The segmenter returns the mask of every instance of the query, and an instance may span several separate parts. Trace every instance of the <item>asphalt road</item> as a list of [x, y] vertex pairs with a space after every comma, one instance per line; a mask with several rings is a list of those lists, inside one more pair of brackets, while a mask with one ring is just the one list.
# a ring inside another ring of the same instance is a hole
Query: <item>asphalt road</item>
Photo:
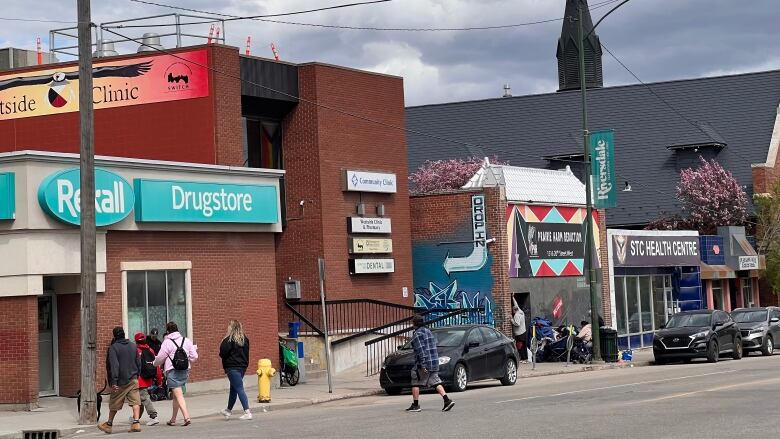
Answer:
[[[145, 433], [168, 438], [238, 438], [255, 437], [278, 438], [404, 438], [408, 437], [485, 438], [558, 438], [705, 438], [768, 438], [780, 434], [780, 355], [769, 358], [752, 356], [738, 361], [722, 359], [718, 364], [697, 363], [610, 370], [527, 379], [510, 388], [492, 384], [475, 385], [468, 392], [450, 395], [457, 404], [451, 412], [441, 413], [441, 399], [435, 394], [424, 394], [421, 399], [422, 413], [404, 413], [411, 396], [359, 398], [298, 409], [257, 414], [253, 421], [225, 420], [218, 416], [196, 420], [190, 427], [144, 427]], [[78, 437], [99, 437], [100, 432], [78, 435]], [[125, 431], [125, 424], [116, 428]]]

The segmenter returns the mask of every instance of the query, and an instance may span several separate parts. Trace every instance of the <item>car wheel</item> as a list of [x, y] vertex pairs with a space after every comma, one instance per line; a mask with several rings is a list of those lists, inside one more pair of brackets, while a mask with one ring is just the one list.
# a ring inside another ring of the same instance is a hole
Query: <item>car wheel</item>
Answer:
[[518, 374], [517, 370], [517, 366], [514, 360], [510, 358], [511, 359], [507, 359], [505, 369], [505, 376], [500, 380], [502, 385], [507, 386], [511, 386], [515, 384], [517, 380], [517, 376]]
[[767, 335], [767, 337], [765, 337], [764, 342], [761, 349], [761, 353], [765, 356], [769, 356], [773, 355], [774, 347], [774, 343], [773, 339], [771, 335]]
[[736, 338], [735, 336], [734, 343], [734, 348], [733, 352], [732, 357], [735, 360], [740, 360], [743, 356], [743, 348], [741, 338]]
[[384, 389], [387, 394], [393, 396], [398, 395], [402, 392], [402, 388], [396, 387], [389, 387]]
[[719, 347], [717, 341], [712, 340], [708, 343], [707, 352], [707, 361], [711, 363], [716, 363], [719, 358]]
[[467, 371], [465, 367], [462, 363], [456, 364], [453, 374], [453, 382], [451, 390], [454, 392], [462, 392], [466, 390], [468, 383], [468, 375]]

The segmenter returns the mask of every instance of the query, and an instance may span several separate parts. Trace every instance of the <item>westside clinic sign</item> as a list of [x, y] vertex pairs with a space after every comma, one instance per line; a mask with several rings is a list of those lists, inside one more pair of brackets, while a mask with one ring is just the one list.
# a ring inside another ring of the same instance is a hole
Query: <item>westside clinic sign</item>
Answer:
[[[62, 222], [73, 225], [80, 225], [80, 172], [79, 168], [75, 168], [58, 172], [44, 179], [39, 188], [38, 198], [41, 208], [49, 215]], [[103, 169], [95, 169], [95, 202], [96, 226], [106, 226], [120, 222], [128, 216], [133, 209], [134, 202], [133, 189], [125, 179], [118, 175]]]
[[353, 217], [347, 218], [348, 224], [348, 233], [362, 233], [385, 234], [390, 234], [392, 229], [391, 224], [391, 219], [387, 218], [375, 218]]
[[345, 173], [345, 191], [388, 193], [397, 193], [397, 180], [396, 175], [391, 173], [369, 172], [347, 170]]
[[592, 199], [594, 207], [600, 209], [617, 207], [617, 188], [614, 167], [614, 134], [612, 130], [605, 131], [598, 131], [590, 134], [590, 152], [592, 167], [592, 184], [591, 188], [592, 194]]
[[276, 186], [264, 185], [234, 184], [134, 179], [137, 202], [135, 218], [139, 222], [219, 223], [242, 223], [273, 224], [277, 222], [279, 215], [277, 191]]
[[0, 173], [0, 220], [10, 220], [15, 218], [15, 173]]

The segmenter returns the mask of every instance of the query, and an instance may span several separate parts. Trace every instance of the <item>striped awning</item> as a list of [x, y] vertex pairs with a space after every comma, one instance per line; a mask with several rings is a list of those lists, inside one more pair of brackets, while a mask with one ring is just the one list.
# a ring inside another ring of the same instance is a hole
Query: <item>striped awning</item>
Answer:
[[727, 279], [736, 278], [736, 274], [729, 266], [725, 265], [710, 265], [702, 262], [700, 265], [701, 271], [701, 279]]

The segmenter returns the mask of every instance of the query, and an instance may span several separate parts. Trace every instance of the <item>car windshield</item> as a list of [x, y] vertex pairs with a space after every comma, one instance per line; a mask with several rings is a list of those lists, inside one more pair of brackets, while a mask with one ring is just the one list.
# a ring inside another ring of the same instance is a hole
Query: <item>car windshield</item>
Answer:
[[711, 318], [711, 314], [681, 314], [673, 316], [668, 322], [667, 328], [696, 327], [704, 327], [710, 325]]
[[[461, 346], [465, 333], [465, 329], [438, 329], [433, 331], [434, 334], [437, 340], [437, 347], [454, 347]], [[413, 349], [411, 339], [400, 348], [402, 350], [409, 350]]]
[[762, 322], [766, 321], [767, 315], [767, 311], [763, 310], [756, 310], [754, 311], [740, 311], [732, 313], [733, 320], [738, 323], [755, 323]]

